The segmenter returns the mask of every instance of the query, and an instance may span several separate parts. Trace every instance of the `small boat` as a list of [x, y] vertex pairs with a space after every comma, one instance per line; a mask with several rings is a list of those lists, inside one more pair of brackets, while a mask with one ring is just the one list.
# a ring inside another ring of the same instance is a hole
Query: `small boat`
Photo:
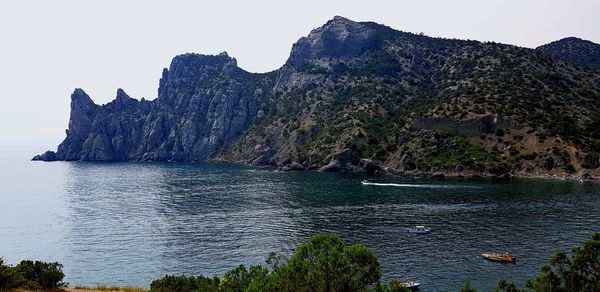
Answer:
[[422, 225], [418, 225], [414, 227], [407, 228], [407, 233], [416, 234], [427, 234], [431, 232], [431, 229], [426, 227]]
[[516, 257], [511, 256], [508, 252], [506, 252], [502, 254], [496, 253], [483, 253], [482, 256], [487, 259], [493, 261], [495, 261], [505, 263], [515, 263], [516, 261]]
[[413, 290], [418, 290], [420, 285], [421, 284], [413, 280], [406, 280], [404, 281], [400, 281], [396, 284], [396, 288], [403, 289], [401, 288]]

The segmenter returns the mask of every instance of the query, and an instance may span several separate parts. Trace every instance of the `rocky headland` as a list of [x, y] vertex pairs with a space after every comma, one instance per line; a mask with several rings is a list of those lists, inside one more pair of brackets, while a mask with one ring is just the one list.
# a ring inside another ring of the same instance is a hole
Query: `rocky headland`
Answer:
[[565, 48], [580, 48], [575, 39], [567, 39], [559, 51], [556, 44], [535, 50], [497, 43], [438, 38], [398, 31], [373, 22], [356, 22], [337, 16], [293, 44], [289, 60], [279, 69], [266, 73], [250, 73], [238, 67], [235, 59], [224, 53], [215, 56], [190, 54], [176, 56], [168, 69], [163, 69], [156, 100], [133, 99], [119, 88], [113, 101], [99, 106], [81, 89], [76, 89], [71, 96], [71, 112], [66, 137], [56, 150], [37, 155], [32, 159], [47, 161], [179, 161], [189, 162], [224, 161], [274, 167], [287, 171], [305, 170], [366, 172], [370, 173], [385, 172], [409, 175], [444, 177], [556, 177], [590, 180], [600, 178], [600, 73], [594, 64], [584, 60], [596, 60], [588, 42], [577, 53], [577, 61], [566, 57]]

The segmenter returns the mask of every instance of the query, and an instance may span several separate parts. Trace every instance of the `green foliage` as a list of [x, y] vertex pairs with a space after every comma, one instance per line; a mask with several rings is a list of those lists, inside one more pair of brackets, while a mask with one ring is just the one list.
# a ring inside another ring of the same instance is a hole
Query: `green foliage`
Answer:
[[248, 269], [245, 265], [241, 265], [227, 272], [223, 277], [219, 286], [219, 291], [244, 291], [252, 287], [251, 291], [259, 291], [270, 284], [268, 281], [268, 275], [269, 271], [265, 268], [261, 266], [252, 266]]
[[[379, 284], [381, 273], [378, 261], [372, 251], [362, 244], [347, 246], [335, 235], [318, 234], [313, 236], [299, 247], [288, 261], [274, 253], [270, 253], [267, 258], [267, 268], [260, 266], [254, 266], [248, 267], [241, 265], [227, 272], [222, 279], [199, 276], [166, 276], [151, 283], [151, 291], [169, 292], [177, 291], [275, 291], [367, 291], [371, 287], [384, 287]], [[399, 291], [397, 290], [376, 290], [380, 291]]]
[[481, 146], [470, 143], [467, 139], [459, 137], [454, 137], [454, 146], [439, 150], [440, 151], [426, 155], [424, 159], [418, 164], [433, 167], [454, 167], [458, 165], [468, 166], [472, 166], [477, 163], [481, 164], [489, 170], [493, 170], [498, 167], [502, 167], [499, 154], [488, 150]]
[[593, 69], [600, 69], [600, 45], [584, 40], [572, 37], [568, 37], [542, 46], [536, 49], [538, 50], [568, 62]]
[[472, 286], [471, 281], [470, 279], [467, 279], [462, 289], [461, 288], [461, 292], [477, 292], [477, 290]]
[[600, 139], [600, 113], [596, 113], [592, 118], [592, 119], [586, 126], [586, 131], [589, 135], [592, 138], [596, 139]]
[[[380, 283], [381, 271], [379, 263], [372, 251], [362, 244], [347, 246], [337, 235], [317, 234], [301, 245], [288, 261], [275, 253], [269, 253], [266, 261], [268, 268], [259, 265], [248, 267], [241, 265], [227, 272], [221, 280], [217, 277], [167, 275], [151, 283], [150, 291], [168, 292], [217, 291], [235, 292], [242, 291], [368, 291], [382, 292], [407, 291], [396, 279], [385, 285]], [[552, 258], [549, 265], [544, 266], [536, 279], [527, 282], [527, 289], [520, 289], [515, 284], [503, 279], [499, 281], [496, 291], [510, 292], [539, 291], [547, 292], [600, 291], [600, 233], [596, 233], [580, 247], [574, 248], [570, 254], [560, 251]], [[4, 260], [0, 257], [0, 291], [8, 291], [16, 288], [37, 290], [59, 288], [67, 285], [61, 281], [64, 277], [61, 264], [25, 260], [14, 267], [4, 264]], [[460, 291], [467, 292], [477, 291], [468, 279]], [[145, 291], [139, 288], [126, 287], [123, 291]], [[115, 289], [98, 285], [97, 290]]]
[[399, 281], [397, 280], [392, 280], [387, 284], [385, 285], [379, 284], [372, 290], [375, 292], [408, 292], [413, 290], [406, 288], [405, 288], [401, 286]]
[[20, 287], [39, 288], [54, 288], [66, 286], [67, 284], [62, 281], [65, 275], [62, 270], [63, 265], [57, 262], [48, 262], [26, 260], [22, 261], [14, 268], [16, 273], [24, 283]]
[[535, 280], [528, 282], [527, 286], [537, 291], [600, 291], [600, 233], [595, 233], [592, 238], [584, 243], [583, 247], [577, 247], [572, 250], [572, 254], [570, 257], [565, 251], [560, 251], [551, 259], [550, 264], [543, 267], [542, 272]]
[[354, 68], [350, 68], [347, 66], [340, 68], [339, 66], [335, 68], [337, 73], [342, 73], [349, 72], [349, 74], [357, 76], [367, 76], [371, 75], [384, 76], [396, 76], [400, 74], [403, 70], [403, 68], [399, 62], [398, 62], [396, 57], [392, 55], [385, 51], [376, 51], [369, 54], [369, 62], [359, 67]]
[[527, 290], [522, 290], [518, 288], [515, 284], [504, 279], [503, 279], [499, 281], [496, 291], [501, 292], [524, 292]]
[[15, 267], [5, 265], [3, 259], [0, 257], [0, 291], [7, 291], [14, 288], [41, 289], [62, 287], [68, 285], [62, 281], [65, 275], [62, 271], [62, 265], [56, 262], [47, 263], [49, 262], [24, 260]]
[[353, 245], [348, 247], [335, 235], [318, 234], [310, 238], [308, 242], [302, 244], [291, 258], [287, 264], [276, 271], [277, 277], [279, 281], [278, 285], [281, 290], [290, 290], [299, 289], [293, 287], [304, 287], [309, 291], [357, 291], [364, 290], [370, 285], [377, 283], [381, 275], [379, 263], [373, 252], [363, 245]]
[[517, 160], [523, 159], [524, 160], [533, 160], [537, 158], [537, 153], [519, 153], [518, 156]]
[[548, 131], [550, 135], [554, 135], [558, 136], [563, 137], [577, 144], [582, 143], [581, 138], [587, 134], [584, 134], [584, 130], [579, 127], [577, 121], [574, 116], [563, 114], [555, 117], [549, 122], [545, 126]]
[[177, 291], [182, 292], [207, 291], [219, 291], [219, 285], [220, 281], [218, 277], [210, 278], [202, 276], [186, 276], [182, 275], [178, 276], [172, 275], [167, 275], [162, 278], [153, 281], [150, 286], [150, 291], [163, 292], [173, 292]]
[[73, 288], [81, 290], [92, 290], [105, 291], [109, 291], [114, 292], [112, 291], [129, 292], [146, 292], [149, 290], [142, 288], [130, 286], [115, 286], [99, 285], [90, 287], [88, 286], [77, 285]]
[[273, 271], [277, 270], [280, 267], [286, 263], [287, 259], [281, 255], [278, 254], [274, 252], [270, 252], [267, 256], [266, 261], [267, 266]]
[[[600, 233], [595, 233], [590, 240], [587, 240], [582, 247], [575, 247], [570, 255], [563, 251], [558, 251], [550, 261], [550, 264], [543, 267], [540, 273], [535, 280], [528, 281], [526, 287], [535, 291], [546, 292], [593, 291], [600, 291]], [[498, 285], [498, 291], [513, 292], [525, 291], [517, 288], [515, 284], [502, 279]]]
[[17, 285], [13, 268], [9, 266], [4, 264], [4, 259], [0, 257], [0, 291], [8, 291], [8, 290], [16, 287]]

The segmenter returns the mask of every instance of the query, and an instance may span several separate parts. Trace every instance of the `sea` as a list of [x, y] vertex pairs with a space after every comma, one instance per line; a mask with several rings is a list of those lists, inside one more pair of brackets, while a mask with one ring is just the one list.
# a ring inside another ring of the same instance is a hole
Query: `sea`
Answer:
[[[579, 246], [595, 232], [600, 232], [600, 185], [573, 182], [513, 179], [509, 181], [472, 180], [437, 180], [379, 175], [307, 172], [283, 172], [235, 164], [187, 163], [146, 163], [34, 162], [29, 159], [43, 150], [24, 147], [3, 147], [0, 152], [0, 256], [11, 265], [25, 259], [61, 262], [64, 266], [65, 279], [71, 286], [120, 285], [149, 287], [151, 281], [167, 274], [221, 276], [228, 270], [239, 265], [263, 264], [269, 251], [289, 257], [297, 247], [312, 235], [319, 233], [336, 234], [348, 244], [362, 243], [374, 251], [380, 262], [383, 282], [393, 279], [413, 279], [421, 283], [421, 291], [459, 291], [468, 278], [479, 291], [493, 291], [500, 279], [507, 279], [521, 285], [534, 278], [556, 252]], [[508, 251], [518, 259], [514, 265], [491, 262], [481, 257], [481, 253]], [[432, 228], [428, 235], [407, 234], [407, 227], [423, 225]]]

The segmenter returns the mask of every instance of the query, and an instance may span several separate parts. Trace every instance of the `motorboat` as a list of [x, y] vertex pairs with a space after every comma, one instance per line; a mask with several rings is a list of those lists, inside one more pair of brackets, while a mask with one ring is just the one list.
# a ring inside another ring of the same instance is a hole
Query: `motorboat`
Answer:
[[426, 227], [422, 225], [417, 225], [414, 227], [407, 228], [407, 233], [416, 234], [427, 234], [431, 232], [431, 229]]
[[515, 263], [516, 261], [516, 257], [511, 256], [508, 252], [505, 252], [501, 254], [499, 253], [483, 253], [482, 256], [487, 259], [491, 261], [495, 261], [505, 263]]
[[413, 280], [404, 280], [406, 281], [401, 281], [397, 282], [396, 287], [396, 288], [403, 289], [418, 290], [420, 285], [421, 284]]

